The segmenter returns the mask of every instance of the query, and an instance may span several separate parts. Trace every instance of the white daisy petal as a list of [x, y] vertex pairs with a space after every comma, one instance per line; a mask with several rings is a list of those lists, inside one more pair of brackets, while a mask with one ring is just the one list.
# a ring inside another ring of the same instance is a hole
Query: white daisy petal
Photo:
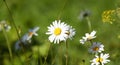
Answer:
[[92, 31], [90, 35], [93, 36], [95, 36], [96, 32], [97, 31]]

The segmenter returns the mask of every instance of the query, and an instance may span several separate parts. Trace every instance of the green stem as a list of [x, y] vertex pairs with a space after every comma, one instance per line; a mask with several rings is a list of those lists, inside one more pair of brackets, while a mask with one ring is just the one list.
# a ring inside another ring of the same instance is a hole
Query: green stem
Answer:
[[93, 41], [92, 43], [92, 40], [89, 40], [91, 45], [92, 45]]
[[86, 19], [88, 23], [89, 32], [90, 30], [91, 32], [92, 27], [91, 29], [91, 22], [89, 18], [90, 17], [86, 17]]
[[48, 55], [49, 52], [52, 47], [52, 45], [50, 43], [47, 55], [44, 57], [45, 60], [43, 65], [44, 65], [48, 62], [46, 62]]
[[[56, 57], [57, 59], [57, 54], [54, 55], [52, 48], [53, 50], [53, 44], [50, 45], [52, 46], [51, 49], [52, 47], [51, 52], [52, 60], [51, 65], [54, 65], [55, 63]], [[60, 48], [60, 47], [59, 46], [59, 48]]]
[[59, 13], [58, 16], [58, 20], [60, 20], [62, 14], [64, 9], [67, 2], [67, 0], [65, 0], [65, 1], [62, 8]]
[[36, 64], [41, 65], [42, 65], [42, 61], [39, 51], [39, 46], [38, 48], [38, 58], [37, 62], [39, 63]]
[[24, 53], [24, 45], [20, 38], [20, 35], [16, 25], [13, 18], [12, 13], [9, 8], [7, 4], [6, 0], [3, 0], [3, 1], [5, 4], [9, 13], [10, 19], [11, 19], [10, 23], [12, 23], [15, 28], [16, 32], [17, 35], [20, 42], [21, 42], [21, 46]]
[[56, 54], [53, 60], [52, 59], [51, 65], [54, 65], [56, 57], [58, 56]]
[[[25, 53], [24, 46], [24, 45], [20, 38], [19, 32], [15, 23], [13, 18], [12, 13], [9, 8], [6, 1], [7, 0], [3, 0], [4, 3], [9, 13], [10, 19], [11, 21], [10, 22], [14, 27], [16, 31], [16, 33], [20, 42], [21, 42], [21, 46], [24, 53]], [[27, 58], [26, 54], [25, 57]], [[27, 64], [26, 61], [25, 63]]]
[[54, 65], [57, 57], [59, 57], [58, 60], [59, 61], [58, 65], [63, 65], [63, 64], [59, 62], [62, 61], [62, 43], [59, 43], [59, 48], [57, 49], [58, 51], [56, 55], [54, 57], [52, 61], [51, 65]]
[[44, 57], [45, 60], [43, 64], [44, 65], [48, 62], [45, 61], [47, 60], [47, 56]]
[[10, 17], [11, 21], [11, 22], [15, 28], [18, 38], [20, 41], [20, 36], [16, 25], [13, 18], [12, 14], [6, 2], [6, 0], [3, 0], [8, 10], [9, 14], [11, 18]]
[[12, 61], [12, 52], [10, 44], [5, 30], [2, 24], [3, 33], [5, 37], [8, 49], [11, 61]]
[[68, 65], [68, 46], [67, 39], [65, 43], [66, 45], [66, 56], [65, 54], [66, 61], [66, 65]]

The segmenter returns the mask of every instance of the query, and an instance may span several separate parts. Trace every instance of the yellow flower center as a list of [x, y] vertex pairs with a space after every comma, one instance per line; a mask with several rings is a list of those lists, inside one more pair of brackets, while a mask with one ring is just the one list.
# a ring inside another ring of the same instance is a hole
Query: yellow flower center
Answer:
[[97, 57], [96, 62], [102, 62], [103, 60], [103, 58], [98, 58]]
[[94, 38], [90, 35], [89, 35], [87, 39], [88, 41]]
[[54, 31], [55, 36], [56, 35], [60, 35], [61, 33], [61, 28], [56, 28]]
[[94, 51], [98, 51], [99, 49], [97, 46], [93, 48]]

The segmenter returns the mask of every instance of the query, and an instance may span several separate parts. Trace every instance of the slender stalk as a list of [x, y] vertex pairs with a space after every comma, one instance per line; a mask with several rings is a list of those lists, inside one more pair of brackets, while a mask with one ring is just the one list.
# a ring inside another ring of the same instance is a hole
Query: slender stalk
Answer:
[[[58, 54], [59, 58], [59, 65], [63, 65], [62, 61], [63, 57], [63, 53], [62, 55], [63, 51], [62, 52], [63, 48], [62, 50], [63, 45], [61, 42], [60, 44], [58, 53], [60, 54]], [[61, 64], [60, 62], [61, 60]]]
[[19, 41], [20, 40], [20, 36], [16, 25], [13, 18], [12, 14], [7, 4], [6, 0], [3, 0], [8, 10], [10, 16], [11, 22], [15, 28]]
[[[56, 54], [54, 55], [52, 54], [54, 54], [51, 46], [51, 51], [52, 49], [51, 54], [51, 61], [52, 59], [51, 65], [54, 65], [55, 61], [55, 60], [57, 56]], [[53, 44], [50, 45], [53, 46]]]
[[58, 15], [58, 20], [60, 20], [62, 14], [67, 2], [67, 0], [65, 0], [65, 1], [62, 8], [61, 9]]
[[66, 65], [68, 65], [68, 45], [67, 41], [65, 42], [66, 46], [66, 56], [65, 54], [66, 61]]
[[11, 19], [10, 23], [13, 24], [14, 27], [16, 31], [16, 33], [20, 42], [21, 42], [21, 46], [24, 53], [24, 45], [20, 38], [20, 35], [16, 25], [13, 18], [12, 13], [9, 8], [7, 4], [6, 0], [3, 0], [4, 3], [7, 8], [7, 9], [9, 13], [10, 19]]
[[[61, 54], [62, 52], [61, 48], [62, 50], [62, 44], [60, 42], [59, 45], [60, 43], [57, 54], [55, 56], [52, 61], [51, 65], [54, 65], [55, 61], [57, 57], [58, 54], [60, 61], [62, 57], [61, 55], [63, 54]], [[61, 63], [60, 65], [62, 65]]]
[[2, 24], [3, 33], [5, 37], [8, 49], [11, 61], [12, 61], [12, 52], [10, 44], [5, 30]]
[[51, 65], [54, 65], [56, 57], [58, 56], [56, 54], [54, 58], [52, 61]]
[[92, 46], [93, 41], [92, 43], [92, 40], [89, 40], [89, 41]]
[[47, 61], [46, 63], [47, 57], [44, 57], [45, 60], [43, 64], [44, 65], [47, 63]]
[[[52, 48], [53, 49], [53, 44], [51, 44], [52, 47], [51, 51], [52, 49], [51, 53], [52, 59], [51, 65], [54, 65], [56, 58], [57, 58], [57, 54], [54, 55]], [[59, 48], [60, 48], [60, 47], [59, 46]], [[59, 51], [60, 53], [60, 50]]]
[[44, 65], [48, 62], [46, 62], [48, 55], [49, 52], [52, 47], [52, 45], [50, 44], [47, 55], [44, 57], [45, 60], [43, 65]]
[[[21, 41], [19, 32], [15, 23], [13, 18], [12, 13], [9, 8], [7, 4], [6, 0], [3, 0], [4, 3], [9, 13], [10, 19], [11, 21], [10, 22], [14, 27], [16, 31], [16, 33], [20, 42], [21, 42], [22, 51], [25, 52], [25, 51], [24, 48], [25, 50], [23, 42]], [[26, 54], [25, 57], [27, 58]], [[26, 62], [26, 64], [27, 64], [27, 63]]]
[[[62, 14], [64, 9], [67, 2], [67, 0], [65, 0], [64, 4], [58, 15], [58, 20], [60, 20]], [[59, 57], [60, 61], [62, 57], [61, 56], [61, 51], [62, 53], [61, 48], [62, 48], [60, 44], [59, 50], [60, 54], [59, 53], [60, 56]], [[68, 62], [67, 55], [67, 50], [66, 52], [66, 56], [65, 54], [66, 61], [66, 65], [67, 65], [67, 60]], [[66, 44], [66, 50], [67, 48], [67, 42]], [[53, 60], [52, 65], [54, 62]], [[56, 55], [55, 58], [56, 60]], [[59, 64], [60, 64], [60, 63], [59, 62]]]
[[86, 17], [86, 19], [88, 23], [89, 32], [90, 30], [91, 32], [92, 27], [91, 29], [91, 22], [89, 18], [90, 17]]
[[38, 49], [38, 60], [36, 61], [38, 61], [37, 65], [42, 65], [42, 61], [39, 51], [39, 46]]

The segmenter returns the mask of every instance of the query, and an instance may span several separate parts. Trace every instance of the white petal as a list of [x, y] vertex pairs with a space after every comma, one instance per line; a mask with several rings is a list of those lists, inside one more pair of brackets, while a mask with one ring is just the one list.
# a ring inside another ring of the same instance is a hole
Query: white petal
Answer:
[[96, 32], [97, 31], [92, 31], [90, 35], [93, 36], [95, 36]]

